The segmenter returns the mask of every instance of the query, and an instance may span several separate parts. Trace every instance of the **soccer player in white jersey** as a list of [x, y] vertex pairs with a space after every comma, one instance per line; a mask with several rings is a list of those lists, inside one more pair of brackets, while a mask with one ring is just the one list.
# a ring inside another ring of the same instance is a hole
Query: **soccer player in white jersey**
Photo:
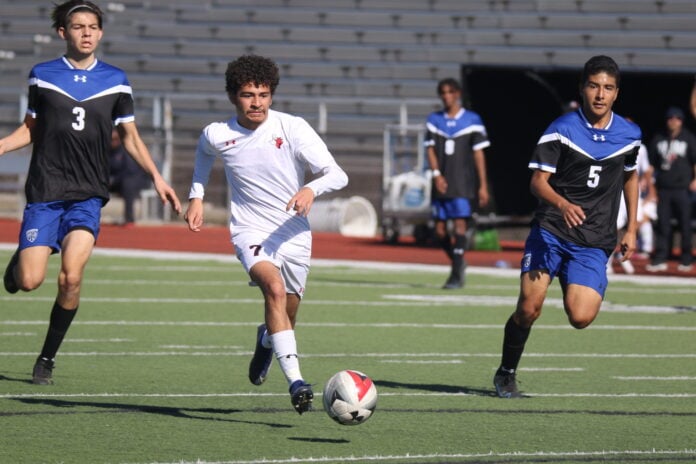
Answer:
[[628, 214], [626, 230], [619, 242], [624, 259], [629, 259], [636, 249], [637, 233], [638, 176], [636, 170], [636, 161], [642, 133], [637, 125], [614, 113], [611, 109], [619, 94], [620, 76], [618, 65], [608, 56], [595, 56], [586, 62], [580, 84], [582, 107], [556, 118], [542, 135], [533, 153], [528, 167], [534, 171], [530, 184], [531, 191], [540, 200], [525, 247], [521, 265], [521, 282], [517, 306], [505, 325], [501, 361], [493, 381], [498, 397], [517, 398], [521, 396], [516, 383], [516, 371], [533, 324], [539, 318], [548, 289], [554, 277], [558, 276], [563, 294], [564, 308], [570, 324], [579, 330], [589, 326], [598, 314], [607, 287], [606, 264], [617, 243], [617, 218], [622, 191]]
[[0, 140], [0, 155], [33, 143], [32, 156], [25, 188], [27, 203], [24, 212], [17, 249], [6, 268], [3, 281], [5, 289], [10, 293], [35, 290], [44, 282], [49, 256], [60, 252], [61, 258], [57, 295], [51, 311], [49, 326], [43, 347], [34, 365], [32, 379], [34, 384], [44, 385], [53, 384], [54, 359], [78, 309], [83, 273], [100, 231], [101, 208], [109, 201], [109, 157], [112, 129], [116, 127], [125, 149], [150, 177], [162, 202], [169, 202], [178, 214], [181, 210], [181, 205], [174, 191], [162, 178], [138, 132], [134, 118], [132, 91], [125, 72], [98, 59], [95, 53], [103, 34], [103, 13], [95, 3], [83, 0], [70, 0], [54, 7], [52, 14], [53, 27], [66, 45], [66, 54], [56, 59], [35, 65], [29, 75], [29, 92], [27, 113], [23, 122], [14, 132]]
[[[203, 198], [211, 169], [216, 158], [222, 159], [228, 184], [231, 190], [231, 238], [237, 255], [254, 284], [260, 288], [265, 300], [265, 322], [257, 328], [255, 352], [249, 366], [249, 380], [256, 385], [261, 385], [265, 380], [274, 355], [288, 382], [292, 405], [301, 414], [311, 409], [313, 392], [301, 375], [294, 329], [299, 305], [305, 289], [311, 255], [312, 239], [307, 216], [317, 195], [343, 188], [348, 182], [347, 175], [337, 164], [323, 141], [304, 119], [271, 109], [272, 99], [279, 82], [279, 69], [271, 59], [254, 55], [245, 55], [228, 64], [226, 72], [226, 92], [236, 111], [236, 116], [224, 122], [215, 122], [205, 128], [198, 142], [188, 208], [185, 217], [191, 231], [200, 232], [204, 219]], [[311, 182], [304, 181], [306, 167], [316, 176]]]

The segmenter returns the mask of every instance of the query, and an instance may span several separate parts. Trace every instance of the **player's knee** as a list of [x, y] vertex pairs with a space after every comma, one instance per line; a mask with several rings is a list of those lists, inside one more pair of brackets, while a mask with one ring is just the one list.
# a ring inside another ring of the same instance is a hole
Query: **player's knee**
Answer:
[[59, 279], [59, 291], [64, 294], [68, 294], [78, 292], [80, 288], [82, 279], [82, 275], [78, 273], [69, 273], [61, 272]]
[[263, 286], [264, 290], [264, 294], [269, 298], [277, 300], [286, 298], [287, 292], [283, 281], [281, 279], [266, 283], [267, 284]]
[[536, 320], [540, 317], [541, 313], [541, 305], [528, 304], [518, 304], [514, 317], [516, 323], [522, 327], [531, 327]]
[[43, 282], [45, 278], [45, 273], [35, 272], [31, 271], [17, 271], [15, 276], [16, 280], [17, 287], [21, 290], [26, 292], [34, 290], [40, 286]]
[[589, 326], [593, 321], [595, 316], [587, 315], [572, 315], [572, 314], [568, 317], [570, 325], [576, 329], [583, 329]]
[[26, 292], [34, 290], [38, 288], [43, 283], [44, 277], [36, 275], [23, 275], [16, 278], [17, 287], [21, 290]]

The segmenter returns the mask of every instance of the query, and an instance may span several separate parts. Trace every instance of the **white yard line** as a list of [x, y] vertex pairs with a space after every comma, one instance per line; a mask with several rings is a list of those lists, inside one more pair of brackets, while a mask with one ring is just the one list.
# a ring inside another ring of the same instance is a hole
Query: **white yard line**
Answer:
[[613, 376], [612, 379], [632, 381], [636, 380], [643, 381], [696, 381], [696, 377], [690, 376], [666, 376], [662, 377], [656, 376]]
[[[659, 457], [663, 458], [667, 457], [696, 456], [696, 449], [674, 450], [667, 450], [649, 449], [647, 450], [613, 450], [557, 452], [547, 451], [530, 452], [522, 451], [514, 451], [499, 453], [492, 452], [486, 453], [461, 453], [445, 454], [441, 453], [425, 454], [407, 453], [400, 455], [365, 455], [361, 456], [351, 455], [342, 456], [298, 457], [293, 457], [285, 459], [230, 460], [220, 461], [210, 461], [202, 460], [190, 461], [180, 460], [169, 462], [148, 462], [148, 464], [289, 464], [312, 463], [351, 462], [362, 462], [419, 461], [435, 459], [441, 462], [451, 460], [475, 460], [472, 462], [485, 458], [505, 458], [505, 462], [519, 458], [529, 463], [529, 458], [540, 458], [546, 462], [555, 458], [577, 458], [608, 457], [618, 457], [625, 456], [631, 458]], [[131, 464], [144, 464], [142, 463], [127, 463]]]
[[[99, 256], [105, 256], [139, 258], [145, 258], [165, 260], [200, 261], [212, 261], [222, 263], [240, 263], [234, 255], [225, 253], [204, 253], [138, 250], [106, 248], [96, 247], [92, 254]], [[322, 259], [312, 259], [312, 266], [323, 267], [340, 267], [400, 271], [409, 272], [417, 271], [443, 273], [449, 271], [449, 265], [431, 265], [415, 263], [392, 263], [365, 261]], [[693, 286], [695, 279], [688, 277], [654, 276], [632, 275], [613, 274], [608, 276], [610, 282], [656, 283], [689, 286]], [[490, 267], [469, 266], [466, 271], [472, 274], [519, 277], [519, 269], [505, 269]], [[0, 250], [14, 251], [17, 243], [0, 243]]]
[[[381, 296], [384, 300], [355, 301], [351, 300], [342, 301], [310, 299], [303, 301], [303, 305], [337, 307], [335, 306], [370, 307], [418, 307], [426, 305], [430, 306], [489, 307], [496, 307], [500, 306], [514, 308], [518, 297], [483, 295], [449, 295], [443, 296], [415, 294], [389, 294]], [[150, 304], [205, 305], [260, 304], [262, 300], [261, 296], [254, 298], [208, 298], [204, 299], [190, 298], [184, 298], [140, 297], [136, 298], [120, 297], [93, 297], [83, 296], [80, 301], [86, 303], [131, 304], [136, 303], [140, 305]], [[645, 313], [660, 314], [672, 314], [696, 311], [696, 306], [670, 306], [613, 304], [609, 302], [604, 302], [600, 311], [611, 312]], [[41, 297], [37, 296], [17, 295], [19, 296], [0, 296], [0, 301], [44, 302], [49, 303], [55, 300], [54, 296]], [[563, 308], [563, 301], [559, 298], [546, 298], [545, 305]]]
[[[460, 330], [499, 330], [503, 329], [504, 324], [472, 324], [412, 323], [350, 323], [328, 322], [303, 322], [301, 327], [330, 328], [377, 328], [381, 329], [396, 328], [451, 329]], [[81, 320], [73, 322], [73, 325], [100, 326], [165, 326], [188, 327], [256, 327], [259, 322], [203, 321], [137, 321], [125, 320], [97, 321]], [[684, 326], [625, 325], [597, 324], [586, 330], [635, 331], [682, 332], [691, 332], [696, 331], [696, 327]], [[0, 320], [0, 326], [45, 326], [48, 322], [44, 320]], [[536, 324], [534, 330], [576, 330], [566, 324], [554, 325], [544, 324]]]
[[[105, 392], [101, 393], [34, 393], [0, 394], [0, 399], [43, 398], [169, 398], [227, 398], [286, 397], [287, 393], [240, 392], [232, 393], [130, 393]], [[562, 393], [537, 393], [524, 391], [524, 395], [530, 397], [547, 398], [608, 398], [612, 399], [645, 398], [686, 399], [696, 398], [696, 393], [588, 393], [584, 392]], [[383, 397], [463, 397], [480, 398], [480, 394], [460, 392], [380, 392], [379, 395]], [[314, 396], [322, 396], [321, 392], [317, 391]]]
[[[68, 357], [72, 356], [79, 357], [89, 356], [104, 357], [124, 356], [147, 357], [190, 356], [202, 357], [223, 356], [251, 356], [252, 351], [243, 350], [233, 351], [182, 351], [121, 351], [117, 352], [89, 351], [84, 352], [76, 351], [61, 351], [61, 357]], [[499, 358], [501, 353], [325, 353], [319, 354], [303, 353], [302, 358], [382, 358], [386, 359], [393, 358], [401, 359], [436, 358]], [[609, 353], [525, 353], [525, 358], [565, 358], [644, 359], [696, 359], [696, 353], [666, 354]], [[35, 352], [6, 352], [0, 352], [0, 357], [19, 356], [36, 356]]]

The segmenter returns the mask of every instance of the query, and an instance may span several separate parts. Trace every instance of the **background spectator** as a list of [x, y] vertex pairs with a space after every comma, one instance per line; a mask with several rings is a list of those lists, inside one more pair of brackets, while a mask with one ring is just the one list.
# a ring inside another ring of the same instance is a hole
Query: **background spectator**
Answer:
[[117, 194], [123, 198], [124, 204], [124, 208], [123, 225], [132, 225], [135, 221], [134, 205], [142, 190], [148, 187], [149, 181], [146, 174], [133, 158], [129, 156], [122, 144], [117, 131], [112, 129], [110, 160], [110, 191]]
[[667, 261], [671, 252], [672, 220], [676, 219], [679, 226], [681, 241], [680, 263], [677, 269], [682, 272], [689, 272], [692, 268], [692, 237], [690, 192], [696, 191], [696, 136], [683, 126], [684, 112], [679, 107], [670, 107], [665, 114], [665, 130], [655, 136], [649, 146], [649, 159], [655, 171], [655, 184], [658, 196], [655, 252], [651, 264], [645, 268], [651, 272], [667, 271]]

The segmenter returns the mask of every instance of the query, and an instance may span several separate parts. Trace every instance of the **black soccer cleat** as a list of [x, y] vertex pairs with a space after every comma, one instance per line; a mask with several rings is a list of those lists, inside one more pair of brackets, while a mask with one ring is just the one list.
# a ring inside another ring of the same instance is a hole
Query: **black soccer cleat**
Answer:
[[458, 276], [454, 273], [452, 273], [448, 278], [444, 285], [443, 285], [442, 289], [456, 289], [463, 288], [464, 284], [463, 279], [459, 276]]
[[511, 399], [516, 398], [521, 398], [522, 396], [518, 389], [515, 373], [509, 373], [498, 371], [494, 377], [493, 382], [496, 390], [496, 394], [501, 398]]
[[49, 385], [53, 384], [52, 373], [54, 366], [54, 361], [46, 358], [38, 357], [33, 368], [32, 383], [38, 385]]
[[19, 254], [19, 250], [16, 250], [12, 256], [5, 270], [3, 281], [4, 287], [7, 292], [13, 294], [17, 293], [19, 289], [14, 276], [14, 270], [18, 262]]
[[290, 387], [291, 402], [295, 409], [300, 415], [304, 413], [312, 410], [313, 391], [312, 390], [311, 385], [307, 384], [302, 380], [296, 380]]
[[254, 354], [250, 362], [249, 367], [248, 374], [250, 382], [255, 385], [261, 385], [265, 381], [273, 359], [273, 352], [272, 348], [265, 348], [261, 343], [266, 327], [265, 323], [258, 326], [257, 331], [256, 342]]

